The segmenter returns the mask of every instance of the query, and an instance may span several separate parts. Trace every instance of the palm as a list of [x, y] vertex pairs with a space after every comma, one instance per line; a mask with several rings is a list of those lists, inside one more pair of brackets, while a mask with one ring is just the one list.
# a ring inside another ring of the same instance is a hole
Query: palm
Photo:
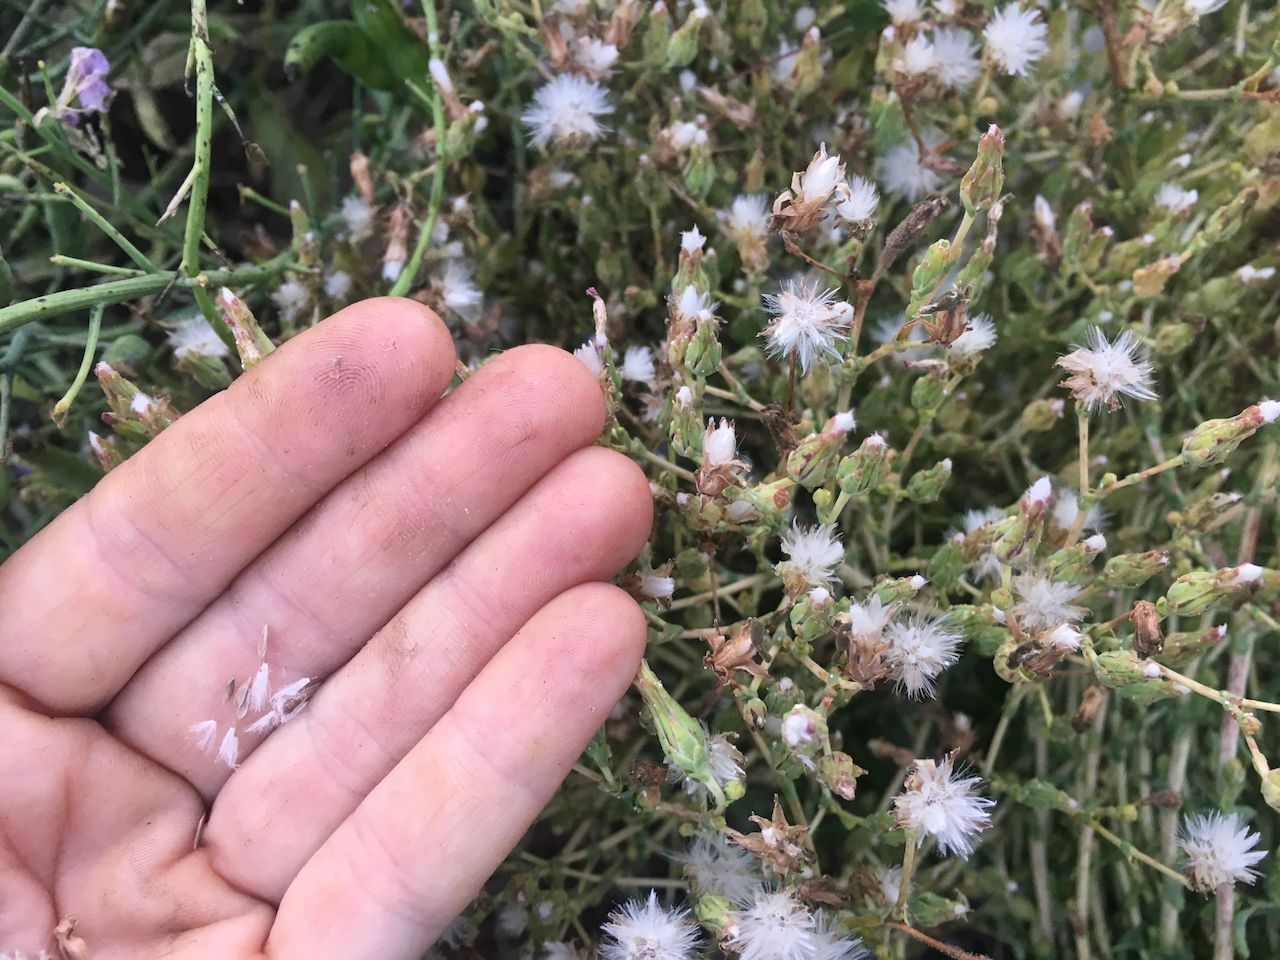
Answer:
[[629, 560], [648, 534], [650, 503], [643, 475], [625, 458], [591, 446], [605, 416], [598, 386], [575, 359], [550, 348], [526, 346], [495, 360], [441, 401], [455, 363], [446, 330], [430, 313], [406, 301], [358, 304], [293, 341], [223, 394], [185, 416], [0, 568], [0, 952], [55, 950], [54, 927], [72, 915], [78, 924], [64, 951], [85, 947], [94, 958], [415, 957], [470, 900], [540, 809], [628, 683], [643, 643], [643, 620], [633, 602], [603, 581]]

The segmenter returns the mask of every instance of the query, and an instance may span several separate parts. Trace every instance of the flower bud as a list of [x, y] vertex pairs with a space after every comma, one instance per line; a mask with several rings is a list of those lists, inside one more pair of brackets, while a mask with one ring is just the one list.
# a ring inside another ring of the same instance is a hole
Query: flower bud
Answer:
[[841, 460], [836, 473], [838, 483], [842, 492], [851, 497], [865, 493], [880, 483], [883, 479], [886, 471], [889, 454], [888, 445], [880, 434], [870, 434], [862, 443], [858, 449]]
[[713, 934], [719, 934], [731, 921], [735, 915], [732, 903], [722, 895], [706, 894], [697, 898], [694, 904], [694, 915], [700, 925]]
[[692, 62], [698, 51], [698, 36], [701, 26], [707, 15], [705, 8], [694, 6], [684, 23], [671, 35], [666, 44], [666, 65], [669, 69], [683, 67]]
[[243, 369], [247, 371], [268, 356], [276, 348], [268, 336], [262, 331], [256, 319], [245, 303], [228, 288], [224, 287], [219, 292], [218, 301], [225, 321], [233, 334]]
[[[93, 455], [104, 473], [108, 472], [123, 463], [125, 458], [116, 443], [111, 439], [89, 430], [88, 435], [88, 444]], [[0, 498], [1, 506], [4, 498]]]
[[783, 718], [781, 726], [781, 738], [789, 750], [806, 769], [813, 769], [815, 756], [819, 753], [828, 736], [826, 719], [812, 708], [798, 703]]
[[1193, 571], [1176, 578], [1163, 599], [1164, 612], [1185, 616], [1192, 616], [1202, 612], [1215, 602], [1241, 590], [1260, 579], [1265, 571], [1261, 567], [1251, 564], [1245, 564], [1232, 568], [1223, 568], [1216, 571]]
[[879, 598], [882, 604], [887, 606], [895, 602], [909, 599], [913, 597], [928, 584], [928, 580], [920, 574], [908, 577], [879, 579], [873, 586], [872, 595]]
[[1127, 698], [1143, 703], [1180, 696], [1173, 685], [1161, 679], [1148, 677], [1144, 671], [1146, 661], [1139, 659], [1130, 649], [1105, 651], [1093, 657], [1091, 664], [1099, 681]]
[[849, 412], [833, 416], [820, 432], [805, 437], [787, 457], [786, 473], [795, 482], [811, 490], [822, 486], [829, 480], [838, 464], [840, 450], [848, 433], [854, 426], [853, 417]]
[[726, 800], [724, 792], [711, 770], [706, 731], [670, 695], [643, 659], [634, 683], [649, 709], [658, 737], [668, 761], [686, 777], [703, 785], [715, 800], [717, 808], [724, 807]]
[[1058, 582], [1082, 583], [1087, 577], [1093, 562], [1100, 551], [1105, 548], [1105, 539], [1098, 534], [1076, 544], [1056, 551], [1047, 558], [1044, 565], [1044, 573], [1051, 581]]
[[911, 298], [906, 312], [907, 318], [914, 318], [946, 275], [954, 260], [949, 239], [942, 238], [930, 245], [913, 272]]
[[867, 771], [857, 765], [848, 754], [837, 751], [821, 758], [819, 762], [819, 775], [824, 785], [835, 794], [845, 800], [853, 800], [856, 795], [856, 779]]
[[947, 396], [947, 386], [944, 369], [938, 368], [918, 377], [912, 385], [911, 398], [912, 405], [920, 414], [923, 419], [932, 420], [937, 414]]
[[785, 513], [791, 505], [792, 493], [795, 483], [788, 477], [770, 483], [756, 485], [739, 490], [727, 508], [728, 519], [734, 520], [737, 511], [742, 511], [749, 519], [734, 522], [758, 522], [773, 526], [781, 525]]
[[911, 922], [923, 928], [929, 928], [953, 922], [966, 915], [970, 909], [967, 900], [960, 894], [954, 900], [926, 890], [910, 898], [909, 912]]
[[1024, 408], [1020, 416], [1019, 423], [1020, 429], [1027, 432], [1043, 432], [1054, 428], [1063, 417], [1066, 402], [1060, 398], [1050, 399], [1043, 398], [1033, 401]]
[[1169, 562], [1169, 551], [1160, 549], [1141, 553], [1119, 554], [1109, 559], [1102, 570], [1102, 579], [1110, 588], [1131, 589], [1140, 586], [1165, 568]]
[[1273, 422], [1280, 413], [1280, 401], [1263, 401], [1248, 407], [1234, 417], [1206, 421], [1190, 432], [1183, 442], [1182, 455], [1187, 464], [1197, 466], [1223, 462], [1242, 441], [1252, 436], [1260, 426]]
[[944, 589], [955, 582], [963, 574], [967, 565], [963, 553], [961, 539], [952, 539], [944, 543], [933, 553], [925, 572], [929, 580]]
[[768, 716], [768, 712], [764, 701], [757, 697], [753, 697], [746, 702], [743, 707], [744, 720], [754, 729], [762, 729]]
[[937, 500], [943, 488], [950, 479], [952, 471], [952, 461], [948, 457], [928, 468], [917, 472], [909, 479], [905, 492], [907, 498], [916, 503], [929, 503]]
[[1002, 164], [1004, 144], [1002, 133], [997, 126], [991, 125], [988, 130], [978, 141], [977, 155], [972, 165], [961, 181], [961, 199], [965, 209], [969, 214], [989, 208], [1001, 195], [1004, 179]]
[[1210, 626], [1200, 632], [1184, 631], [1169, 634], [1165, 637], [1162, 657], [1162, 661], [1168, 665], [1177, 668], [1210, 651], [1225, 639], [1227, 632], [1226, 625]]
[[108, 403], [109, 411], [103, 414], [103, 420], [122, 436], [142, 440], [154, 437], [173, 422], [179, 415], [166, 396], [153, 396], [145, 393], [105, 362], [99, 362], [94, 369], [94, 373], [103, 389]]
[[1140, 298], [1152, 298], [1158, 296], [1163, 292], [1166, 283], [1180, 268], [1183, 259], [1176, 255], [1169, 255], [1158, 258], [1154, 263], [1136, 269], [1132, 274], [1133, 292]]

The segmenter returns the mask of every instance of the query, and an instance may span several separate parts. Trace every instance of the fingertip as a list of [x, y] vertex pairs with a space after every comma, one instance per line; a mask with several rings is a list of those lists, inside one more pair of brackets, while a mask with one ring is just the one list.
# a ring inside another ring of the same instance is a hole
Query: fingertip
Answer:
[[616, 451], [594, 445], [575, 454], [574, 467], [582, 470], [583, 482], [590, 485], [591, 500], [599, 504], [616, 532], [617, 542], [626, 547], [623, 562], [629, 561], [640, 551], [650, 534], [654, 516], [653, 501], [648, 479], [641, 468], [630, 458]]
[[586, 675], [599, 679], [608, 678], [615, 681], [620, 695], [633, 678], [645, 649], [647, 630], [644, 614], [638, 603], [626, 592], [612, 583], [589, 583], [575, 587], [557, 599], [571, 608], [580, 626], [578, 644]]
[[558, 400], [566, 409], [577, 411], [592, 428], [591, 435], [596, 437], [603, 430], [607, 413], [602, 387], [597, 377], [574, 355], [560, 348], [546, 344], [534, 343], [518, 346], [507, 351], [500, 358], [506, 363], [519, 366], [531, 379], [544, 382], [557, 393]]

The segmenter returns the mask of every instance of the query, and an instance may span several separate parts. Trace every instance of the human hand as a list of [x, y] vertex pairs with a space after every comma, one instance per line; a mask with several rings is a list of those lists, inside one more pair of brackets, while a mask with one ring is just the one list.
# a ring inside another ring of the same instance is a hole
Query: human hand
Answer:
[[417, 958], [469, 901], [544, 805], [633, 677], [646, 635], [641, 610], [607, 580], [637, 552], [649, 533], [652, 506], [645, 477], [625, 456], [592, 446], [606, 417], [600, 386], [573, 356], [546, 346], [521, 346], [492, 361], [442, 399], [456, 365], [449, 333], [429, 311], [410, 301], [383, 299], [357, 304], [304, 333], [169, 428], [0, 567], [0, 952], [57, 953], [53, 930], [70, 915], [78, 922], [59, 947], [69, 956], [86, 947], [94, 960]]

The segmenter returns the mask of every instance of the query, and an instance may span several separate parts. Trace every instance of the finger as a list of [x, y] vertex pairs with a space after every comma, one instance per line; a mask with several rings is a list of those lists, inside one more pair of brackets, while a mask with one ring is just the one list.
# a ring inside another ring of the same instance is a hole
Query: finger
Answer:
[[[185, 776], [209, 798], [223, 784], [231, 769], [212, 755], [234, 724], [242, 758], [258, 741], [248, 730], [264, 711], [260, 705], [237, 723], [237, 704], [225, 702], [224, 693], [231, 678], [242, 684], [259, 669], [259, 644], [264, 623], [269, 626], [266, 656], [268, 683], [276, 687], [304, 678], [323, 678], [342, 665], [425, 584], [554, 465], [598, 436], [606, 413], [599, 383], [574, 356], [553, 347], [534, 345], [515, 349], [487, 364], [381, 456], [336, 489], [299, 524], [239, 576], [223, 596], [139, 671], [107, 711], [104, 723], [125, 742]], [[188, 733], [193, 725], [212, 721], [218, 729], [205, 754], [197, 749]]]
[[420, 592], [343, 670], [326, 682], [308, 708], [264, 743], [218, 794], [203, 841], [220, 873], [238, 888], [277, 903], [288, 884], [309, 857], [438, 720], [504, 643], [547, 602], [576, 584], [611, 576], [639, 550], [649, 533], [652, 509], [646, 477], [629, 459], [607, 450], [591, 447], [566, 461], [461, 555], [449, 569]]
[[227, 587], [230, 579], [335, 484], [389, 444], [439, 398], [455, 368], [449, 332], [433, 313], [413, 301], [383, 298], [354, 305], [289, 342], [231, 386], [173, 424], [0, 567], [0, 680], [25, 691], [55, 712], [90, 712], [109, 699], [153, 652]]
[[575, 588], [545, 606], [490, 663], [441, 720], [313, 856], [283, 898], [266, 950], [285, 960], [321, 955], [351, 958], [417, 958], [465, 906], [542, 809], [634, 676], [645, 638], [644, 618], [634, 602], [615, 587], [594, 583]]

